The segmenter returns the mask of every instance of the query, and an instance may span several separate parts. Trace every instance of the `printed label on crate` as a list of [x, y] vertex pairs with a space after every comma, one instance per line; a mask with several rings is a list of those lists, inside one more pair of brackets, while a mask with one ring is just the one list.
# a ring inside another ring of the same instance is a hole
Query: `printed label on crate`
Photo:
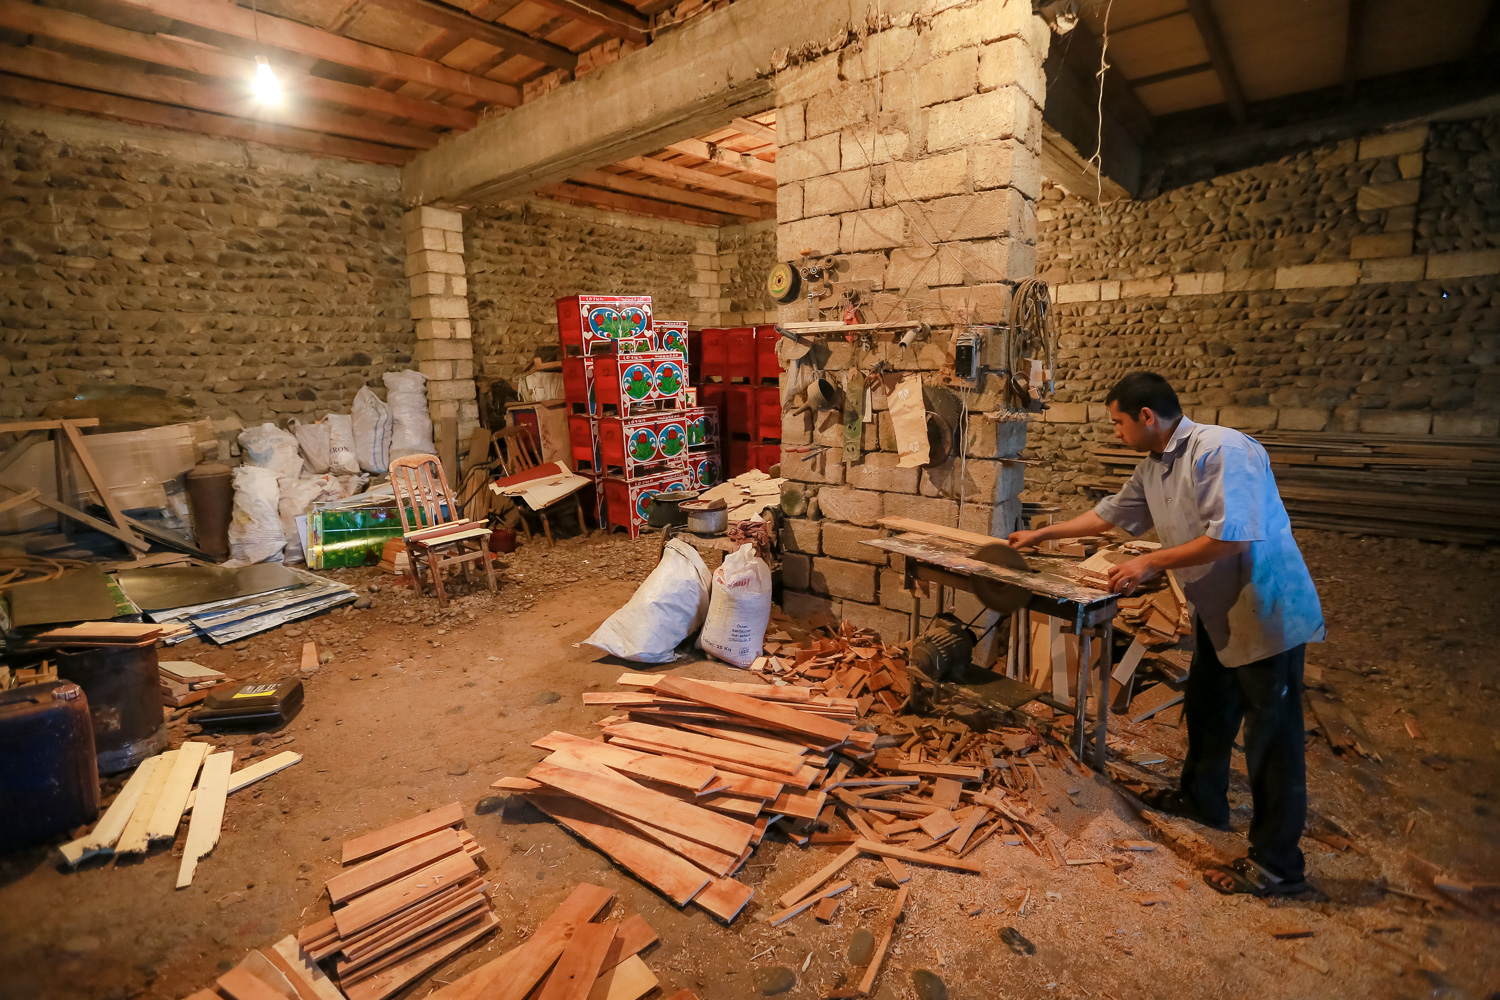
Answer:
[[717, 441], [718, 433], [717, 411], [712, 408], [698, 408], [687, 415], [687, 436], [688, 446], [692, 448], [702, 447]]
[[679, 354], [686, 360], [688, 353], [688, 323], [684, 321], [658, 321], [656, 325], [656, 337], [658, 349], [665, 352], [671, 352]]
[[632, 400], [641, 401], [649, 397], [654, 389], [653, 370], [645, 364], [636, 362], [623, 366], [621, 370], [621, 383], [623, 392]]
[[656, 345], [654, 339], [648, 336], [646, 337], [633, 337], [619, 339], [616, 343], [618, 351], [623, 354], [639, 353], [649, 353], [656, 350]]
[[691, 465], [694, 487], [699, 488], [707, 488], [718, 484], [721, 480], [721, 464], [718, 456], [704, 456], [694, 460]]
[[649, 312], [637, 306], [628, 306], [621, 308], [614, 304], [595, 305], [587, 311], [588, 330], [596, 338], [606, 338], [617, 341], [638, 337], [650, 328]]
[[668, 458], [673, 458], [680, 454], [687, 445], [687, 431], [685, 423], [680, 420], [670, 419], [661, 426], [657, 433], [656, 447], [660, 454]]
[[[584, 353], [591, 353], [597, 348], [613, 348], [625, 341], [632, 342], [630, 350], [654, 350], [655, 342], [650, 296], [612, 296], [580, 295], [557, 300], [557, 312], [561, 342], [568, 347], [581, 348]], [[640, 339], [651, 341], [646, 347], [637, 346], [633, 342]]]
[[658, 438], [653, 428], [648, 426], [635, 429], [630, 436], [628, 444], [630, 457], [638, 463], [647, 463], [653, 460], [656, 454], [658, 446]]
[[659, 395], [665, 397], [677, 396], [684, 384], [683, 367], [678, 361], [665, 361], [658, 365], [655, 372], [656, 388]]

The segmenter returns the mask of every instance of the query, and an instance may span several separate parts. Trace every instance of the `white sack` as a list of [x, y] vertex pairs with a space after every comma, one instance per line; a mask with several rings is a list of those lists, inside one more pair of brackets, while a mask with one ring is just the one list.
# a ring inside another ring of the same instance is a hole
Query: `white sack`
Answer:
[[681, 540], [673, 539], [667, 542], [660, 562], [625, 605], [608, 618], [584, 643], [625, 659], [649, 663], [669, 663], [676, 658], [675, 647], [703, 622], [708, 609], [708, 571], [697, 551]]
[[315, 474], [322, 474], [329, 471], [329, 455], [330, 433], [328, 425], [321, 421], [307, 425], [293, 419], [290, 423], [291, 430], [301, 450], [302, 455], [309, 471]]
[[712, 594], [707, 616], [697, 644], [714, 657], [739, 667], [748, 668], [763, 651], [764, 640], [770, 617], [772, 584], [770, 568], [755, 553], [754, 545], [746, 543], [728, 555], [713, 575]]
[[360, 466], [356, 455], [352, 419], [349, 414], [329, 414], [324, 421], [328, 428], [328, 471], [335, 475], [351, 476], [360, 474]]
[[425, 386], [426, 376], [414, 370], [384, 373], [383, 379], [387, 388], [387, 401], [393, 424], [388, 459], [392, 460], [414, 454], [434, 454], [433, 427], [429, 414]]
[[389, 408], [370, 387], [364, 386], [356, 395], [352, 409], [352, 425], [356, 456], [361, 470], [372, 473], [386, 473], [388, 465], [393, 423]]
[[237, 436], [243, 453], [243, 460], [246, 465], [268, 469], [279, 475], [298, 477], [304, 465], [296, 437], [268, 422], [255, 427], [245, 429]]
[[271, 469], [242, 464], [233, 471], [234, 496], [232, 517], [228, 530], [231, 560], [240, 565], [268, 561], [280, 561], [286, 541], [278, 511], [280, 491], [278, 474]]
[[283, 554], [283, 562], [304, 562], [304, 554], [296, 521], [298, 517], [306, 515], [315, 502], [340, 499], [347, 495], [345, 491], [345, 481], [328, 474], [295, 480], [288, 477], [281, 477], [278, 509], [281, 527], [286, 544]]

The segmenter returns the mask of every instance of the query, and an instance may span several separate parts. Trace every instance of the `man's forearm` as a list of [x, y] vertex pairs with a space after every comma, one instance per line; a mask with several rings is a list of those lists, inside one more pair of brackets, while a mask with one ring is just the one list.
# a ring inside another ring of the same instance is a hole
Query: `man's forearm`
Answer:
[[1249, 549], [1251, 543], [1247, 541], [1224, 541], [1204, 535], [1181, 545], [1159, 549], [1146, 556], [1153, 568], [1163, 570], [1203, 565], [1241, 554]]
[[1033, 533], [1033, 537], [1037, 541], [1079, 537], [1101, 534], [1114, 526], [1091, 510], [1066, 521], [1036, 529]]

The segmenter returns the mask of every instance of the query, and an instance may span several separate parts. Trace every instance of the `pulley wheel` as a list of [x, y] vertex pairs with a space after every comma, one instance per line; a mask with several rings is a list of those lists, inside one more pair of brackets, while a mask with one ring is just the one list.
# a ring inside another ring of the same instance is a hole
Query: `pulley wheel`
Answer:
[[802, 279], [796, 267], [788, 263], [778, 263], [771, 270], [768, 276], [766, 286], [771, 297], [779, 303], [786, 304], [797, 300], [802, 291]]

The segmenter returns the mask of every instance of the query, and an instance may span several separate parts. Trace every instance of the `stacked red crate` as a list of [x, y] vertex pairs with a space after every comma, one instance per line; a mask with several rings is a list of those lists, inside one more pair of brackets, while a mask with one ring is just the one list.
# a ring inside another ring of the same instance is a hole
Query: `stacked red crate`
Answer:
[[702, 380], [699, 384], [699, 400], [705, 405], [718, 406], [724, 415], [723, 433], [727, 474], [732, 477], [753, 469], [767, 471], [780, 461], [781, 410], [778, 385], [781, 369], [776, 350], [779, 334], [773, 326], [704, 329], [700, 334], [701, 356], [697, 362]]

